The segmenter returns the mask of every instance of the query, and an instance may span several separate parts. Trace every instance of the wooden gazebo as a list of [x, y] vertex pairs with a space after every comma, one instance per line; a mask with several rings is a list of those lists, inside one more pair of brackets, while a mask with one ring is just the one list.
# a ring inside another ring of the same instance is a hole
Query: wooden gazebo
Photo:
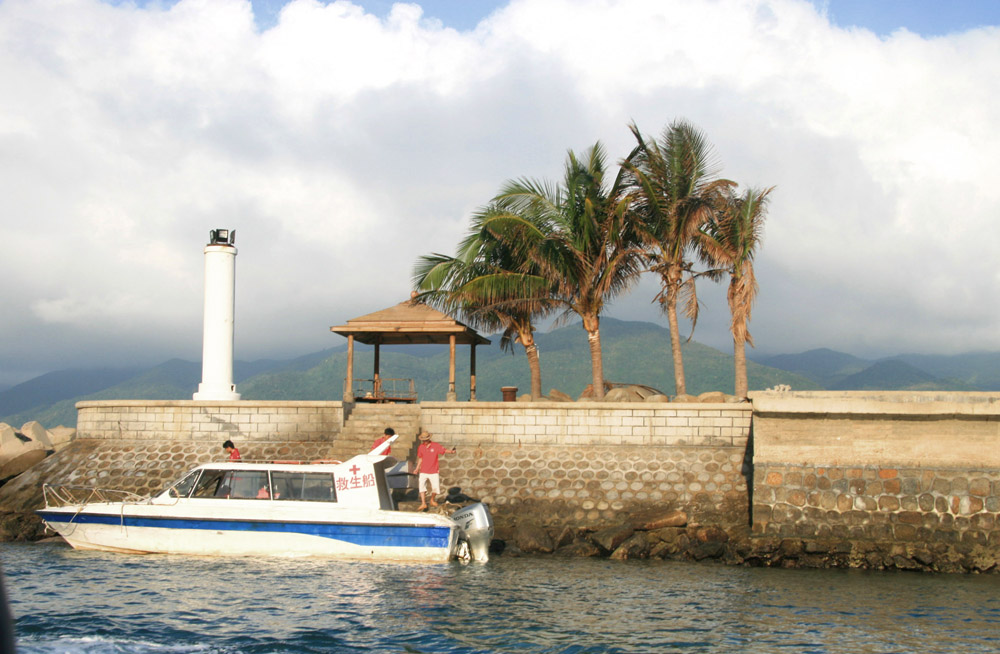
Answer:
[[[475, 358], [476, 346], [491, 343], [473, 329], [428, 305], [409, 300], [380, 311], [349, 320], [345, 325], [330, 327], [332, 332], [348, 337], [347, 368], [343, 399], [347, 402], [361, 401], [382, 402], [416, 402], [416, 392], [390, 388], [385, 385], [380, 373], [380, 345], [437, 344], [449, 346], [449, 380], [447, 396], [448, 401], [456, 401], [456, 345], [470, 345], [470, 400], [476, 400], [476, 377]], [[374, 346], [374, 371], [370, 388], [356, 389], [354, 375], [354, 345], [356, 341]]]

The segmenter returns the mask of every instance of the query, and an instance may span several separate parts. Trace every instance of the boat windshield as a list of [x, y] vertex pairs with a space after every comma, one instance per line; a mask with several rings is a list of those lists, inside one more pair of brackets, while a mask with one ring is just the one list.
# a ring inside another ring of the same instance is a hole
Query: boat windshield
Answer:
[[201, 471], [196, 469], [188, 474], [179, 481], [168, 487], [168, 490], [172, 491], [177, 497], [185, 497], [189, 495]]

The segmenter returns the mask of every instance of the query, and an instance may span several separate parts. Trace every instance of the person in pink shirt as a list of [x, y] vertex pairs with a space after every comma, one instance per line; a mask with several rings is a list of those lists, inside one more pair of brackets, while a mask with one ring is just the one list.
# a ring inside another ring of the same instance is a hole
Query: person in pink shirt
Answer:
[[420, 444], [418, 448], [416, 471], [419, 475], [418, 480], [418, 487], [421, 503], [418, 511], [425, 511], [428, 507], [428, 503], [425, 499], [425, 485], [429, 483], [431, 487], [431, 493], [429, 500], [429, 505], [434, 508], [438, 505], [435, 498], [440, 492], [439, 463], [439, 455], [446, 453], [456, 453], [456, 448], [447, 449], [442, 445], [431, 440], [431, 433], [422, 430], [418, 436]]

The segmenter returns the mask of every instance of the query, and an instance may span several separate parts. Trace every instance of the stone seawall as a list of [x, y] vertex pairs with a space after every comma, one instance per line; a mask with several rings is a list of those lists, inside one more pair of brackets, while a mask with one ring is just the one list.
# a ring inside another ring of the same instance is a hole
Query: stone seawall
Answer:
[[[969, 569], [996, 569], [1000, 552], [1000, 395], [985, 393], [754, 393], [752, 532], [757, 541], [781, 539], [788, 546], [818, 557], [874, 567]], [[859, 553], [857, 543], [868, 544]]]
[[531, 517], [551, 528], [608, 523], [628, 514], [666, 507], [683, 510], [699, 520], [736, 525], [748, 522], [747, 493], [751, 462], [746, 458], [751, 409], [747, 403], [706, 405], [621, 403], [492, 403], [422, 403], [423, 424], [442, 444], [458, 447], [458, 454], [442, 456], [442, 477], [448, 485], [490, 503], [500, 523], [514, 525]]

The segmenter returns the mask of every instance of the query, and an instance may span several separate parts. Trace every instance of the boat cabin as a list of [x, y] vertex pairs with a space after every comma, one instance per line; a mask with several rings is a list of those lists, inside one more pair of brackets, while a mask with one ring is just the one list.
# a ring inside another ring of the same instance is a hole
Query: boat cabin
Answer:
[[173, 501], [177, 499], [246, 500], [335, 503], [343, 507], [396, 510], [385, 471], [398, 463], [394, 458], [381, 455], [363, 454], [342, 463], [256, 462], [231, 461], [203, 465], [194, 469], [154, 499], [158, 501]]

